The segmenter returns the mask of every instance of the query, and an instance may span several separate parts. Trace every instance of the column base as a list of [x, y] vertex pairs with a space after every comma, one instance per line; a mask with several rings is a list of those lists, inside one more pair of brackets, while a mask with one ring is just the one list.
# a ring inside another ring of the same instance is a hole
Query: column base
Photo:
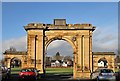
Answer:
[[90, 76], [91, 72], [89, 71], [77, 71], [76, 76], [73, 76], [74, 79], [79, 79], [77, 78], [84, 79], [90, 79]]

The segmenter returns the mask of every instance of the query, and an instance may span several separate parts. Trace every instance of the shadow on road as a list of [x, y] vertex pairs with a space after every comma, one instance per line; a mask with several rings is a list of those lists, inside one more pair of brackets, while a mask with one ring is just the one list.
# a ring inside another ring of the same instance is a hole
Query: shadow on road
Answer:
[[[93, 81], [93, 80], [90, 80], [90, 79], [73, 79], [72, 74], [63, 74], [61, 75], [61, 74], [46, 74], [44, 77], [42, 77], [38, 80], [37, 81]], [[6, 80], [5, 79], [1, 81], [19, 81], [19, 78], [18, 75], [11, 75], [11, 78]], [[117, 81], [119, 81], [118, 79]], [[32, 81], [32, 80], [29, 80]], [[25, 80], [25, 81], [27, 81]], [[94, 81], [96, 81], [94, 80]], [[105, 80], [104, 80], [105, 81]]]
[[[46, 75], [41, 77], [38, 81], [89, 81], [91, 80], [81, 80], [79, 79], [73, 80], [72, 75], [73, 74], [61, 74], [63, 75], [59, 74], [46, 74]], [[4, 81], [19, 81], [19, 79], [18, 75], [11, 75], [11, 78], [7, 80], [1, 80]], [[30, 81], [31, 81], [31, 80], [30, 79]]]

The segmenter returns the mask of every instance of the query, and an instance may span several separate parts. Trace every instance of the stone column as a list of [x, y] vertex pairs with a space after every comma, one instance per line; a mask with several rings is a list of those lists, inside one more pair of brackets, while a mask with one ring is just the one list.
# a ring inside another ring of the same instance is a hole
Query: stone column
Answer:
[[74, 60], [73, 73], [73, 78], [76, 78], [77, 74], [77, 56], [76, 52], [72, 53], [74, 54]]
[[82, 36], [80, 36], [82, 35], [78, 36], [78, 57], [77, 55], [78, 59], [78, 63], [77, 61], [78, 67], [79, 65], [81, 69], [83, 65], [82, 64], [83, 60], [81, 59], [83, 59], [82, 54]]
[[90, 35], [89, 44], [90, 48], [89, 46], [90, 56], [90, 70], [92, 73], [93, 69], [93, 60], [92, 47], [92, 31], [90, 31]]
[[21, 68], [23, 68], [27, 66], [26, 62], [24, 62], [28, 60], [27, 59], [25, 55], [23, 55], [21, 61]]
[[29, 34], [28, 35], [28, 39], [27, 43], [28, 41], [27, 46], [27, 50], [28, 48], [27, 53], [28, 53], [27, 64], [28, 67], [34, 67], [34, 62], [33, 64], [31, 59], [34, 59], [34, 53], [35, 49], [34, 51], [35, 45], [35, 35]]
[[84, 43], [83, 41], [83, 61], [84, 69], [85, 71], [89, 71], [90, 67], [90, 49], [89, 51], [90, 47], [89, 40], [89, 35], [85, 35], [83, 39]]
[[92, 35], [90, 35], [90, 39], [89, 41], [90, 47], [90, 51], [89, 49], [90, 53], [90, 70], [92, 73], [93, 69], [93, 65], [94, 67], [93, 62], [94, 59], [93, 56], [92, 52], [93, 54], [92, 49]]
[[11, 63], [10, 65], [11, 59], [7, 59], [7, 65], [6, 65], [9, 69], [10, 67]]
[[[41, 73], [44, 73], [44, 63], [43, 65], [44, 59], [43, 55], [44, 53], [44, 44], [43, 46], [44, 42], [43, 39], [44, 35], [38, 35], [38, 38], [36, 42], [36, 61], [37, 65], [36, 65], [38, 69], [39, 69]], [[44, 32], [42, 31], [41, 30], [42, 33], [41, 34]]]
[[[29, 30], [28, 33], [28, 49], [27, 47], [28, 51], [28, 58], [27, 63], [28, 67], [36, 67], [39, 71], [40, 69], [40, 73], [41, 73], [45, 72], [42, 70], [44, 70], [44, 66], [42, 65], [44, 65], [43, 60], [44, 62], [43, 58], [44, 60], [43, 56], [44, 52], [44, 38], [43, 40], [44, 36], [44, 30], [42, 29], [40, 30]], [[36, 54], [36, 59], [35, 57]]]
[[85, 63], [84, 65], [85, 59], [84, 61], [85, 57], [85, 43], [84, 34], [82, 37], [82, 71], [84, 71], [84, 69]]
[[[75, 38], [76, 39], [72, 39], [73, 42], [75, 46], [74, 53], [73, 51], [74, 60], [73, 73], [73, 78], [76, 78], [77, 76], [77, 71], [78, 59], [78, 49], [76, 37]], [[73, 38], [75, 37], [71, 37]]]
[[114, 55], [112, 58], [112, 63], [113, 69], [115, 72], [115, 64]]

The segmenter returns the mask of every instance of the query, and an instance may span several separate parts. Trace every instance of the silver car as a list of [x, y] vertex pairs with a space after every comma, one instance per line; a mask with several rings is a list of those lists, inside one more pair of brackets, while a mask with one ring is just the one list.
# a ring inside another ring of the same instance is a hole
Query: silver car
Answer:
[[115, 74], [112, 69], [104, 68], [98, 68], [100, 69], [96, 69], [92, 74], [91, 72], [91, 77], [90, 75], [91, 79], [96, 79], [97, 81], [104, 80], [112, 81], [116, 81], [116, 77]]

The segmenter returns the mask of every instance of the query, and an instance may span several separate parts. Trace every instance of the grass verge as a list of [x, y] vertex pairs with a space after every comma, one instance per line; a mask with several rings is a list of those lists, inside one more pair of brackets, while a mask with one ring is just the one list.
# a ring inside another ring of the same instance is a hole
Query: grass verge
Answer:
[[[72, 74], [73, 72], [73, 68], [46, 68], [45, 71], [46, 69], [46, 74]], [[11, 68], [11, 74], [18, 74], [20, 72], [21, 68]]]

